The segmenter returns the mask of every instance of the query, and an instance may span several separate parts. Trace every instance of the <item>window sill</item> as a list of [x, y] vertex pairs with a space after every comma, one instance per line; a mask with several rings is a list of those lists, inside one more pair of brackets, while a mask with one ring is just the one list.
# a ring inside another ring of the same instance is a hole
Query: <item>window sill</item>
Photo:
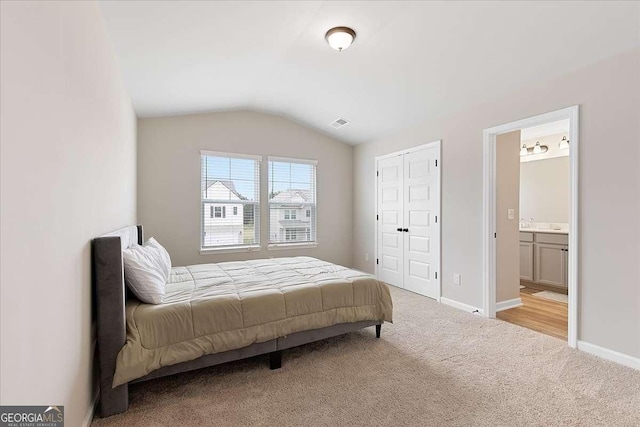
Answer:
[[277, 250], [283, 250], [300, 249], [315, 248], [318, 246], [317, 242], [312, 242], [308, 243], [290, 243], [268, 244], [266, 249], [270, 251]]
[[230, 253], [246, 252], [257, 251], [261, 250], [261, 245], [248, 245], [246, 246], [236, 246], [228, 247], [212, 248], [200, 249], [200, 254], [203, 255]]

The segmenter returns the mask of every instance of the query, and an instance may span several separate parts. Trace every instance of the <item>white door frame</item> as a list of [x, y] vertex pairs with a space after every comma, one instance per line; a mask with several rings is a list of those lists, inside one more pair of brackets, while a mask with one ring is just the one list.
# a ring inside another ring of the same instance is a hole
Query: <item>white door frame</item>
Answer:
[[486, 129], [483, 132], [483, 295], [483, 308], [485, 317], [496, 318], [496, 245], [495, 241], [496, 225], [496, 136], [502, 134], [529, 127], [566, 119], [570, 120], [570, 210], [569, 226], [568, 293], [568, 346], [575, 348], [577, 344], [578, 317], [579, 231], [579, 127], [579, 107], [575, 105], [570, 107]]
[[[442, 239], [441, 226], [442, 219], [441, 212], [442, 184], [441, 163], [442, 165], [441, 152], [441, 140], [437, 140], [430, 143], [412, 147], [391, 153], [375, 157], [374, 162], [374, 211], [377, 217], [378, 203], [378, 187], [377, 166], [379, 161], [388, 158], [423, 150], [437, 146], [440, 162], [437, 167], [438, 185], [438, 198], [436, 202], [436, 214], [438, 218], [437, 226], [439, 239], [437, 246], [438, 249], [436, 259], [436, 265], [438, 277], [438, 290], [437, 301], [441, 302], [442, 292], [441, 255], [442, 248], [441, 243]], [[378, 260], [378, 220], [376, 217], [374, 231], [374, 260]], [[378, 276], [378, 265], [376, 261], [374, 264], [374, 274], [377, 279]]]

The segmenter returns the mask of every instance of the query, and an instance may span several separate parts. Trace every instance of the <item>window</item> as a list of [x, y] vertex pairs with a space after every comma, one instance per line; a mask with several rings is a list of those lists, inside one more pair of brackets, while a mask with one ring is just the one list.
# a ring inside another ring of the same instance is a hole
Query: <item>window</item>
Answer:
[[210, 216], [212, 218], [226, 218], [226, 207], [224, 206], [210, 206], [211, 212], [212, 212]]
[[268, 196], [269, 210], [269, 244], [296, 243], [314, 243], [316, 239], [316, 166], [317, 162], [309, 160], [304, 160], [269, 157], [268, 166], [269, 192]]
[[[259, 245], [260, 225], [259, 215], [260, 211], [260, 156], [252, 156], [210, 152], [202, 151], [201, 156], [201, 225], [202, 229], [201, 249], [218, 249]], [[228, 211], [234, 214], [227, 216]]]

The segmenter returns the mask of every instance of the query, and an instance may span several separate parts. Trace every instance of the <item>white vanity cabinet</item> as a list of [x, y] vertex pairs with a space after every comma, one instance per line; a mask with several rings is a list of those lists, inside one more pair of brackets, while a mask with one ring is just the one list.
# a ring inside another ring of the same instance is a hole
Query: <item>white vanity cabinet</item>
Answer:
[[521, 279], [535, 284], [551, 286], [559, 288], [567, 288], [568, 284], [568, 234], [557, 234], [538, 232], [520, 232], [520, 273]]

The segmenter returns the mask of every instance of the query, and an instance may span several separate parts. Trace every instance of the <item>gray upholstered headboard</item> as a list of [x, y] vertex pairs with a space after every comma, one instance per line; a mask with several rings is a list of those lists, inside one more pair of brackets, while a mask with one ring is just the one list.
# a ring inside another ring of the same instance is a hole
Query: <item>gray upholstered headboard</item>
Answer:
[[97, 349], [100, 375], [101, 411], [109, 413], [123, 412], [128, 407], [128, 391], [126, 385], [112, 389], [112, 383], [115, 370], [117, 356], [126, 341], [126, 324], [125, 317], [126, 287], [124, 281], [124, 272], [122, 258], [122, 250], [136, 244], [143, 244], [143, 230], [141, 225], [136, 226], [129, 226], [96, 238], [92, 242], [92, 279], [96, 305]]

